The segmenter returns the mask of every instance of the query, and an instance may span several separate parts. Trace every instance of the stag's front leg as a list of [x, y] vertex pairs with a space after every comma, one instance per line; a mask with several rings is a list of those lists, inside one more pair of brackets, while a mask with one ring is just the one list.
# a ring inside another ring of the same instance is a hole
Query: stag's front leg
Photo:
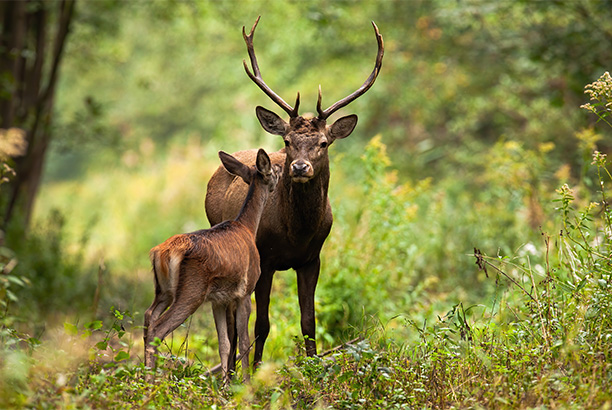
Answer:
[[306, 353], [309, 357], [317, 354], [315, 337], [316, 331], [314, 301], [316, 287], [320, 269], [320, 260], [318, 256], [315, 260], [297, 269], [297, 283], [299, 303], [301, 314], [301, 328], [305, 340]]
[[227, 306], [222, 304], [213, 304], [212, 308], [217, 332], [220, 358], [221, 362], [221, 366], [223, 374], [224, 384], [228, 384], [230, 377], [228, 369], [228, 360], [231, 346], [228, 334], [227, 321]]

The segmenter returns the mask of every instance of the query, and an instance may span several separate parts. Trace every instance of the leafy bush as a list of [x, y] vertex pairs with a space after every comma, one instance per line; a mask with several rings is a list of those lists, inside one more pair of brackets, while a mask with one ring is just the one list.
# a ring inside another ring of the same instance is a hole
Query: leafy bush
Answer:
[[[556, 237], [543, 233], [542, 248], [511, 257], [498, 256], [490, 258], [475, 249], [474, 256], [483, 274], [496, 282], [492, 306], [475, 305], [465, 308], [460, 302], [430, 326], [408, 318], [404, 325], [417, 334], [420, 340], [415, 343], [398, 342], [390, 338], [391, 333], [381, 325], [365, 334], [366, 339], [350, 344], [330, 357], [298, 357], [283, 369], [285, 388], [290, 391], [295, 408], [323, 407], [364, 409], [375, 408], [453, 407], [520, 408], [568, 406], [572, 408], [597, 407], [609, 403], [612, 386], [610, 371], [612, 344], [612, 280], [610, 264], [611, 252], [611, 213], [607, 206], [605, 185], [611, 182], [604, 155], [596, 152], [593, 160], [600, 174], [601, 204], [590, 203], [583, 209], [574, 209], [575, 196], [566, 184], [558, 190], [558, 208], [563, 226]], [[541, 255], [544, 265], [532, 264], [534, 253]]]
[[[338, 157], [333, 165], [343, 162], [341, 167], [360, 170], [349, 176], [341, 169], [333, 169], [331, 196], [335, 221], [332, 233], [323, 251], [323, 268], [317, 293], [320, 336], [331, 343], [342, 338], [350, 328], [362, 329], [363, 319], [376, 314], [384, 322], [399, 314], [413, 315], [417, 305], [424, 318], [442, 307], [434, 307], [425, 301], [428, 293], [447, 294], [449, 304], [468, 297], [472, 303], [488, 293], [490, 285], [478, 275], [469, 256], [475, 246], [497, 249], [504, 254], [512, 253], [537, 240], [545, 223], [544, 216], [548, 211], [543, 204], [552, 197], [546, 191], [557, 178], [546, 173], [546, 156], [551, 150], [550, 144], [531, 150], [513, 142], [499, 143], [492, 147], [484, 160], [472, 161], [470, 171], [479, 176], [459, 182], [455, 176], [438, 179], [428, 178], [418, 181], [400, 181], [397, 171], [393, 170], [381, 136], [376, 136], [367, 144], [357, 164], [351, 164], [352, 159], [345, 156]], [[339, 184], [339, 180], [352, 180], [348, 183]], [[526, 179], [532, 183], [521, 184]]]
[[[85, 264], [81, 253], [84, 248], [87, 237], [83, 238], [81, 243], [75, 246], [76, 251], [69, 249], [65, 239], [65, 218], [58, 210], [51, 212], [46, 221], [39, 223], [30, 229], [24, 239], [18, 241], [13, 238], [13, 233], [9, 232], [7, 242], [11, 244], [19, 261], [14, 270], [15, 274], [24, 278], [29, 282], [30, 286], [20, 289], [16, 295], [21, 298], [22, 315], [21, 319], [33, 323], [30, 316], [36, 312], [42, 312], [46, 315], [51, 315], [55, 312], [77, 312], [90, 311], [93, 304], [97, 281], [96, 271]], [[18, 233], [14, 236], [22, 236]]]

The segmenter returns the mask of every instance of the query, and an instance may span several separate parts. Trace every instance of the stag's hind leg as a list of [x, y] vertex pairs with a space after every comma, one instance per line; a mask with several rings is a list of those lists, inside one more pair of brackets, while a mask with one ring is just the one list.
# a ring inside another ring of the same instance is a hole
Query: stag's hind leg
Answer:
[[260, 364], [262, 359], [264, 346], [266, 340], [268, 336], [270, 327], [269, 314], [270, 295], [271, 291], [273, 276], [275, 271], [262, 267], [261, 268], [261, 274], [255, 288], [256, 310], [255, 333], [255, 347], [253, 363], [254, 371]]

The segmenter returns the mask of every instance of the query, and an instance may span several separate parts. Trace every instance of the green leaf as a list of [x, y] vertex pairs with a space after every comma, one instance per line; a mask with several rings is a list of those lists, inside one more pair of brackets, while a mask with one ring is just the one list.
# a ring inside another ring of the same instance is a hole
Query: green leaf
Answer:
[[85, 328], [93, 330], [97, 330], [103, 327], [103, 323], [101, 320], [97, 320], [97, 321], [90, 322], [86, 324], [85, 323]]
[[279, 398], [281, 395], [282, 394], [278, 391], [274, 391], [271, 396], [270, 398], [270, 402], [271, 404], [276, 402]]
[[119, 320], [123, 320], [124, 316], [122, 312], [118, 310], [114, 310], [113, 313], [115, 317]]
[[64, 329], [67, 334], [72, 336], [78, 334], [78, 330], [77, 326], [67, 322], [65, 322], [64, 325]]
[[587, 277], [583, 278], [579, 284], [577, 285], [576, 290], [577, 291], [582, 290], [580, 289], [584, 288], [587, 283]]
[[24, 281], [20, 278], [12, 275], [7, 275], [6, 277], [8, 280], [9, 281], [13, 283], [23, 287], [25, 285]]
[[119, 351], [121, 352], [118, 352], [114, 359], [116, 361], [121, 361], [126, 360], [130, 358], [130, 356], [127, 352], [123, 351]]
[[18, 298], [11, 290], [7, 289], [6, 290], [6, 295], [9, 300], [13, 302], [18, 302], [19, 299]]
[[27, 339], [27, 341], [32, 347], [37, 346], [42, 344], [42, 343], [39, 339], [32, 337], [31, 337]]
[[108, 343], [106, 341], [103, 341], [99, 342], [95, 345], [98, 350], [106, 350], [108, 346]]

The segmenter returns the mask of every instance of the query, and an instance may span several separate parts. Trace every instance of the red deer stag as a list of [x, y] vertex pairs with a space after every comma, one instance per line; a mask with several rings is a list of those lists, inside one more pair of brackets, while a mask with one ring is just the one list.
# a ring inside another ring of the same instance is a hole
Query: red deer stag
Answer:
[[[289, 124], [274, 113], [260, 106], [256, 107], [256, 114], [263, 128], [269, 133], [282, 136], [286, 148], [270, 154], [272, 163], [281, 166], [283, 170], [278, 187], [271, 196], [264, 209], [256, 240], [261, 262], [261, 275], [255, 289], [256, 309], [254, 367], [258, 366], [262, 358], [264, 344], [269, 332], [269, 303], [274, 271], [294, 268], [297, 274], [298, 295], [301, 314], [301, 327], [308, 355], [316, 355], [314, 297], [320, 269], [320, 251], [331, 229], [333, 218], [328, 196], [328, 188], [330, 175], [328, 149], [335, 140], [348, 137], [357, 124], [357, 115], [350, 115], [340, 118], [331, 125], [326, 124], [327, 118], [365, 93], [374, 83], [381, 69], [384, 50], [383, 40], [376, 25], [372, 21], [378, 45], [378, 53], [373, 71], [359, 89], [324, 110], [320, 107], [322, 100], [320, 86], [317, 105], [318, 117], [310, 118], [298, 115], [299, 97], [298, 92], [294, 108], [290, 106], [265, 83], [261, 75], [253, 45], [254, 32], [258, 23], [258, 17], [248, 36], [243, 26], [243, 34], [251, 64], [252, 73], [245, 60], [244, 65], [247, 74], [255, 84], [290, 116]], [[205, 204], [207, 216], [212, 225], [236, 215], [247, 187], [220, 167], [211, 178], [208, 184]], [[235, 157], [246, 164], [252, 164], [255, 157], [255, 150], [235, 152]]]
[[[276, 185], [280, 169], [272, 165], [270, 159], [263, 149], [257, 152], [255, 168], [247, 166], [225, 152], [220, 152], [219, 156], [224, 167], [230, 174], [241, 178], [248, 186], [248, 193], [243, 192], [242, 207], [236, 219], [218, 224], [209, 229], [173, 236], [151, 250], [150, 255], [155, 281], [155, 299], [146, 312], [144, 324], [145, 366], [153, 368], [155, 364], [156, 345], [152, 344], [156, 338], [162, 340], [188, 318], [205, 301], [211, 302], [218, 337], [220, 358], [225, 382], [230, 376], [228, 369], [234, 369], [234, 364], [229, 365], [230, 349], [235, 349], [235, 344], [230, 339], [236, 329], [240, 339], [240, 351], [243, 356], [243, 375], [248, 380], [248, 350], [250, 346], [248, 328], [248, 322], [251, 309], [251, 294], [260, 275], [260, 261], [255, 239], [265, 202]], [[227, 318], [235, 318], [236, 323], [227, 323]]]

